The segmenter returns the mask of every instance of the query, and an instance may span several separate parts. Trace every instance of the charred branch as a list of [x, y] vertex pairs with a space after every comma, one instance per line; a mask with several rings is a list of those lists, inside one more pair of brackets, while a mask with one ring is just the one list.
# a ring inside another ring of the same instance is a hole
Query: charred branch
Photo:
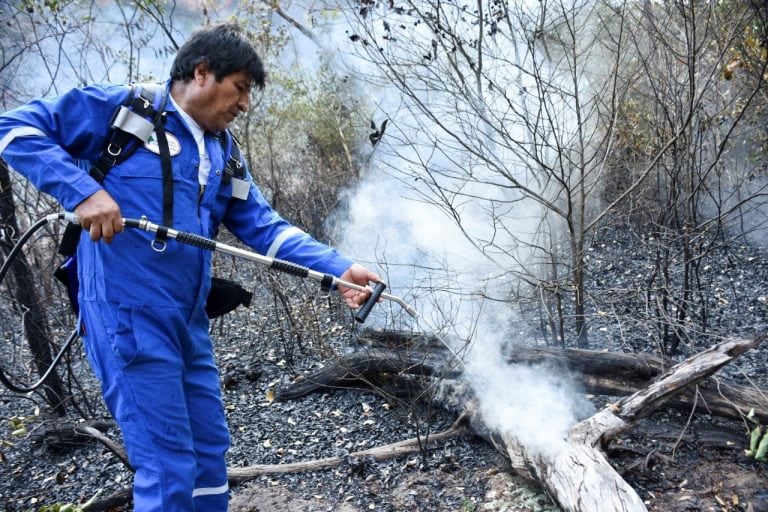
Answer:
[[413, 438], [399, 442], [351, 453], [344, 457], [331, 457], [304, 462], [272, 465], [253, 465], [246, 467], [228, 469], [228, 479], [231, 484], [240, 483], [265, 474], [305, 472], [338, 467], [345, 463], [354, 465], [368, 458], [377, 461], [383, 461], [418, 452], [426, 446], [459, 436], [467, 432], [466, 416], [460, 416], [451, 427], [441, 432], [421, 438]]

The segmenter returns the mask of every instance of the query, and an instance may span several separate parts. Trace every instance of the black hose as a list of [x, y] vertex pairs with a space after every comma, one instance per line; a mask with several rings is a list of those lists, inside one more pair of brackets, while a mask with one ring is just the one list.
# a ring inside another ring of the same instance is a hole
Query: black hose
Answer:
[[[0, 381], [5, 387], [14, 392], [21, 393], [27, 393], [40, 387], [51, 374], [65, 353], [79, 334], [79, 330], [75, 328], [52, 361], [51, 364], [38, 381], [30, 385], [18, 384], [14, 384], [7, 375], [0, 365]], [[65, 218], [64, 214], [43, 217], [35, 222], [19, 239], [8, 254], [0, 269], [0, 283], [1, 285], [11, 265], [25, 244], [36, 231], [53, 219], [61, 219]]]
[[47, 379], [53, 371], [73, 342], [78, 337], [79, 333], [79, 329], [74, 329], [69, 336], [60, 350], [56, 355], [48, 368], [38, 381], [30, 385], [18, 384], [14, 384], [0, 366], [0, 382], [11, 391], [18, 393], [27, 393], [35, 390], [41, 386]]
[[10, 268], [11, 264], [26, 242], [32, 235], [49, 221], [48, 217], [43, 217], [37, 221], [24, 233], [22, 235], [8, 254], [0, 270], [0, 283], [2, 283], [6, 274]]

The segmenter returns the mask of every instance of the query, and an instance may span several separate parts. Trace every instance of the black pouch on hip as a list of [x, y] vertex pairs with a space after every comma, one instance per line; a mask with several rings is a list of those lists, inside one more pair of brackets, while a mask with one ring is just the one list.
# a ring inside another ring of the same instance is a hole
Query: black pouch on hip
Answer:
[[211, 288], [207, 298], [205, 309], [207, 316], [212, 319], [223, 315], [234, 310], [241, 305], [248, 307], [250, 306], [253, 294], [234, 281], [221, 278], [212, 277]]
[[[232, 311], [241, 305], [246, 307], [250, 306], [253, 294], [234, 281], [214, 277], [211, 284], [211, 288], [207, 297], [205, 309], [207, 316], [211, 319], [216, 318]], [[54, 277], [65, 286], [71, 308], [76, 316], [80, 312], [77, 298], [79, 285], [77, 274], [77, 260], [76, 254], [67, 258], [54, 272]]]

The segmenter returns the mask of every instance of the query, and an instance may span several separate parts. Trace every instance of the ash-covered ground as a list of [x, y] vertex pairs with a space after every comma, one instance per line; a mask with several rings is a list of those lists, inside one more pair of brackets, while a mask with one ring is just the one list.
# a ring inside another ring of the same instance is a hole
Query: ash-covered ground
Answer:
[[[274, 400], [275, 391], [328, 364], [354, 344], [358, 326], [340, 300], [319, 297], [312, 286], [287, 278], [283, 292], [294, 297], [293, 313], [307, 311], [307, 317], [287, 319], [285, 309], [263, 298], [248, 309], [240, 309], [211, 324], [222, 377], [222, 390], [232, 438], [229, 466], [239, 468], [257, 465], [307, 462], [330, 457], [342, 457], [341, 465], [330, 469], [258, 476], [231, 488], [231, 511], [481, 510], [487, 503], [504, 510], [556, 510], [536, 486], [510, 474], [505, 458], [485, 441], [468, 432], [429, 446], [425, 451], [385, 461], [349, 458], [348, 454], [446, 430], [457, 420], [455, 414], [418, 402], [406, 404], [365, 388], [328, 389], [289, 401]], [[61, 419], [48, 410], [42, 397], [34, 393], [25, 396], [3, 391], [0, 399], [0, 511], [38, 511], [59, 503], [81, 504], [97, 495], [100, 501], [129, 489], [133, 475], [105, 445], [82, 437], [52, 444], [52, 431], [63, 425], [72, 426], [81, 420], [76, 411]], [[80, 368], [80, 384], [90, 389], [89, 398], [97, 412], [96, 419], [110, 421], [99, 400], [91, 373]], [[119, 445], [120, 433], [113, 425], [105, 435]], [[269, 286], [274, 277], [260, 274], [259, 285]], [[109, 510], [131, 510], [130, 503]], [[291, 334], [291, 325], [300, 327]], [[72, 349], [79, 354], [79, 343]], [[81, 354], [74, 361], [84, 362]]]
[[[341, 464], [330, 469], [261, 475], [231, 488], [232, 511], [533, 511], [558, 510], [537, 486], [514, 475], [503, 455], [482, 438], [466, 433], [429, 446], [425, 451], [385, 461], [349, 458], [347, 454], [449, 429], [457, 415], [421, 401], [405, 403], [366, 387], [327, 389], [290, 401], [274, 400], [274, 391], [329, 364], [355, 344], [359, 327], [337, 301], [318, 297], [311, 285], [282, 277], [277, 296], [258, 292], [273, 286], [275, 278], [266, 273], [254, 277], [258, 299], [252, 307], [229, 315], [211, 325], [221, 370], [223, 395], [232, 437], [229, 463], [231, 467], [307, 462], [330, 457], [341, 457]], [[766, 464], [745, 456], [748, 423], [662, 410], [641, 422], [609, 448], [610, 460], [653, 511], [701, 510], [750, 511], [768, 510], [768, 472]], [[40, 434], [64, 422], [79, 421], [76, 410], [63, 419], [51, 414], [38, 394], [21, 396], [2, 390], [0, 400], [0, 511], [38, 511], [57, 503], [83, 503], [98, 493], [100, 500], [130, 488], [132, 476], [119, 459], [102, 444], [92, 441], [53, 448], [40, 441]], [[591, 306], [591, 348], [625, 351], [654, 351], [655, 327], [642, 310], [636, 291], [650, 271], [638, 254], [630, 232], [604, 232], [590, 247], [591, 285], [602, 292]], [[691, 327], [690, 344], [674, 357], [680, 359], [727, 335], [752, 336], [768, 332], [768, 265], [764, 248], [745, 246], [702, 265], [700, 279], [709, 305], [706, 333]], [[765, 367], [766, 343], [719, 372], [735, 383], [768, 389]], [[107, 420], [89, 373], [81, 368], [78, 383], [86, 388], [97, 418]], [[543, 345], [536, 319], [509, 330]], [[105, 435], [119, 444], [119, 433], [113, 426]], [[598, 408], [611, 398], [591, 397]], [[111, 510], [131, 510], [129, 504]]]

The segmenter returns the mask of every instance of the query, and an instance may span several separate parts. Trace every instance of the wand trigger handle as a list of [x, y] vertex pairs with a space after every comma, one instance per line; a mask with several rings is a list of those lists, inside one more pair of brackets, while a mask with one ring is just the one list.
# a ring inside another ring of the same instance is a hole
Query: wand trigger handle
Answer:
[[373, 307], [377, 302], [386, 288], [386, 284], [382, 282], [378, 282], [374, 287], [372, 293], [364, 303], [359, 308], [354, 316], [355, 320], [361, 323], [364, 322], [370, 313]]

